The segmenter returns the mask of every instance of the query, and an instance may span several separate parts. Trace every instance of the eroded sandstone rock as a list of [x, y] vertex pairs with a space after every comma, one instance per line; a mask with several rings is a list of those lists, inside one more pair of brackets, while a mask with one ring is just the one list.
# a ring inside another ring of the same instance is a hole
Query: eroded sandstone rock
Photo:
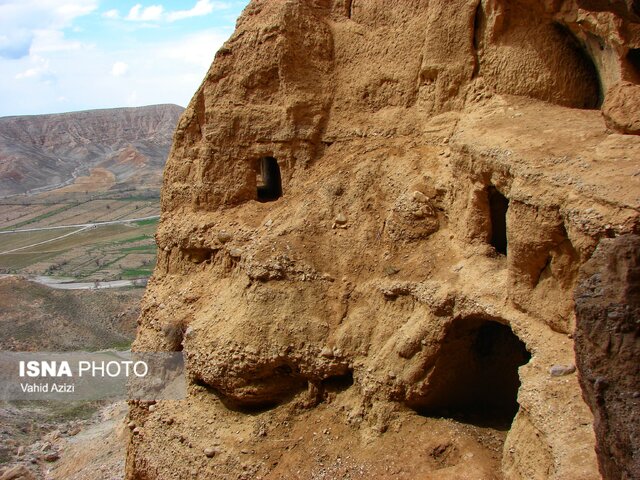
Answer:
[[628, 134], [640, 135], [640, 85], [635, 84], [628, 82], [621, 82], [610, 89], [607, 94], [606, 100], [603, 106], [603, 115], [608, 127], [621, 133]]
[[[253, 1], [240, 18], [236, 31], [219, 53], [179, 124], [165, 174], [157, 267], [146, 292], [135, 349], [183, 349], [188, 361], [189, 397], [177, 403], [159, 402], [153, 412], [134, 404], [130, 417], [145, 433], [131, 436], [126, 472], [133, 479], [160, 478], [431, 478], [590, 479], [598, 479], [592, 414], [581, 396], [577, 375], [550, 376], [553, 365], [573, 365], [574, 291], [579, 270], [602, 240], [637, 230], [639, 137], [609, 133], [598, 109], [604, 89], [630, 73], [626, 52], [640, 42], [635, 12], [624, 2], [602, 2], [312, 0], [308, 1]], [[224, 447], [211, 459], [201, 453], [214, 443]], [[604, 46], [594, 55], [594, 38]]]

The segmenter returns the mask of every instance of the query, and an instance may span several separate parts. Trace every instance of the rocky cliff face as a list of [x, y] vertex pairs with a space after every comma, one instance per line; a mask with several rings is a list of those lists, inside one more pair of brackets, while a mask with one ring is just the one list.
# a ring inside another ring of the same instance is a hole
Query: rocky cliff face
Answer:
[[599, 478], [591, 411], [585, 403], [574, 367], [575, 288], [580, 269], [601, 241], [638, 231], [640, 137], [631, 135], [638, 115], [633, 91], [638, 88], [640, 33], [637, 2], [493, 0], [309, 1], [253, 1], [241, 16], [235, 32], [219, 53], [178, 125], [163, 184], [158, 263], [143, 304], [136, 349], [184, 350], [188, 360], [189, 396], [183, 402], [133, 406], [128, 478], [479, 478], [536, 479]]
[[161, 181], [159, 174], [164, 165], [174, 129], [183, 108], [176, 105], [156, 105], [144, 107], [96, 110], [59, 114], [6, 117], [0, 118], [0, 196], [49, 190], [72, 184], [79, 176], [89, 176], [93, 167], [109, 171], [116, 183], [128, 182], [133, 186], [145, 184], [157, 187]]
[[634, 479], [640, 477], [640, 460], [637, 453], [640, 424], [640, 344], [640, 255], [640, 238], [636, 235], [626, 235], [602, 241], [593, 256], [584, 266], [580, 283], [576, 291], [577, 326], [576, 331], [576, 354], [581, 375], [580, 379], [586, 399], [594, 413], [598, 455], [604, 478]]

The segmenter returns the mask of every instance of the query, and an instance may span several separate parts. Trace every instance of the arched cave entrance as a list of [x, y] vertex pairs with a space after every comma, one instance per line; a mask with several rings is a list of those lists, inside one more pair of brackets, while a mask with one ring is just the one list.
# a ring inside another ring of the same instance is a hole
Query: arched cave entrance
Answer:
[[429, 416], [443, 416], [469, 423], [508, 430], [519, 407], [517, 395], [520, 384], [517, 368], [528, 362], [531, 356], [523, 342], [514, 334], [509, 326], [490, 320], [479, 318], [456, 319], [449, 325], [432, 371], [428, 379], [428, 388], [425, 395], [412, 405], [418, 413]]
[[[554, 23], [553, 25], [560, 36], [573, 51], [574, 58], [577, 62], [577, 66], [581, 66], [574, 72], [582, 77], [583, 91], [583, 97], [580, 103], [573, 106], [577, 108], [592, 109], [597, 109], [601, 108], [604, 98], [604, 93], [599, 71], [591, 55], [583, 42], [577, 38], [567, 26], [559, 23]], [[592, 34], [586, 34], [590, 38], [586, 43], [601, 44], [600, 40]]]
[[264, 157], [259, 160], [259, 171], [257, 175], [257, 199], [261, 202], [267, 202], [276, 200], [282, 196], [282, 184], [280, 168], [276, 159], [272, 157]]
[[490, 242], [498, 254], [507, 255], [507, 226], [506, 217], [509, 205], [509, 200], [499, 191], [491, 185], [488, 190], [488, 194], [491, 226], [491, 235]]

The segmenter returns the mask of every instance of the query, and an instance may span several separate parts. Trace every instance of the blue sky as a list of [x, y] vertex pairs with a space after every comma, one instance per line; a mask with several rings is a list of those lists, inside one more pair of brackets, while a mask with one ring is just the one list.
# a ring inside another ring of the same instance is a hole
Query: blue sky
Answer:
[[185, 106], [201, 82], [217, 50], [233, 31], [237, 18], [249, 0], [164, 0], [146, 1], [108, 0], [0, 0], [0, 116], [51, 113], [89, 109], [169, 103]]

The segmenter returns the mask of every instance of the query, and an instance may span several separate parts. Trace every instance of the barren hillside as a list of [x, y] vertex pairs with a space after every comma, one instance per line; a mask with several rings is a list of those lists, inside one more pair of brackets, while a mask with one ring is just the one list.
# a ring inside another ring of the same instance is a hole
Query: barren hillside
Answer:
[[95, 350], [113, 348], [127, 348], [135, 333], [135, 319], [139, 311], [138, 304], [142, 293], [140, 288], [72, 291], [57, 290], [18, 278], [5, 277], [0, 279], [0, 349], [14, 351], [54, 351]]
[[[184, 108], [174, 105], [155, 105], [145, 107], [108, 109], [58, 114], [8, 117], [0, 118], [0, 197], [21, 193], [33, 193], [71, 185], [75, 182], [87, 184], [100, 180], [108, 187], [117, 184], [132, 186], [158, 187], [160, 183], [161, 175], [177, 120]], [[92, 182], [86, 178], [95, 177]]]
[[[20, 278], [0, 277], [0, 351], [90, 351], [114, 348], [127, 349], [134, 336], [142, 289], [116, 289], [73, 291], [55, 290]], [[31, 480], [51, 477], [52, 459], [57, 459], [63, 450], [65, 456], [71, 456], [73, 451], [67, 444], [79, 443], [80, 458], [91, 455], [94, 462], [100, 456], [91, 450], [89, 435], [124, 427], [121, 421], [114, 427], [95, 414], [105, 403], [96, 401], [46, 402], [1, 402], [0, 403], [0, 479]], [[110, 478], [121, 474], [124, 451], [122, 441], [116, 442], [102, 435], [96, 442], [95, 448], [104, 456], [111, 456], [111, 461], [116, 465]], [[95, 463], [88, 474], [81, 478], [96, 479]], [[84, 465], [75, 457], [69, 462], [79, 469]], [[72, 478], [63, 473], [55, 478]], [[106, 407], [108, 411], [121, 407]], [[100, 422], [98, 428], [91, 426]], [[101, 457], [100, 463], [107, 462]]]

